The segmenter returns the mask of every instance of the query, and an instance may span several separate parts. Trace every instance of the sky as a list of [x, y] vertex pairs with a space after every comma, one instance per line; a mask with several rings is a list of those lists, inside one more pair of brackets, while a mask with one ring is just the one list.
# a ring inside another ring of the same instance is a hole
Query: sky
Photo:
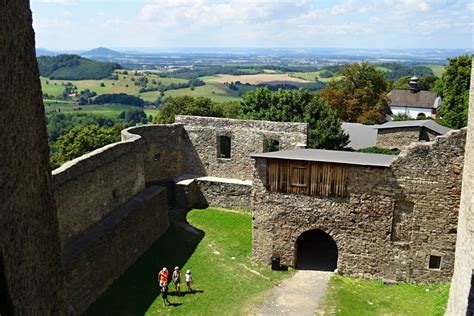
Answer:
[[287, 1], [231, 0], [226, 1], [196, 0], [31, 0], [34, 27], [36, 34], [36, 46], [54, 50], [74, 50], [89, 49], [101, 46], [116, 49], [211, 47], [244, 47], [263, 48], [286, 47], [291, 48], [304, 47], [327, 48], [404, 49], [409, 48], [464, 48], [473, 49], [473, 25], [474, 4], [472, 0], [300, 0]]

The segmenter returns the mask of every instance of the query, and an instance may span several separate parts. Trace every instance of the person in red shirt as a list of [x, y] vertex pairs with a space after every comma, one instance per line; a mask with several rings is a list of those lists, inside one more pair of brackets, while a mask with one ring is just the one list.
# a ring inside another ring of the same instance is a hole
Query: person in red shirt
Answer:
[[162, 267], [164, 268], [158, 273], [158, 280], [160, 288], [160, 291], [163, 286], [168, 284], [168, 271], [166, 267]]

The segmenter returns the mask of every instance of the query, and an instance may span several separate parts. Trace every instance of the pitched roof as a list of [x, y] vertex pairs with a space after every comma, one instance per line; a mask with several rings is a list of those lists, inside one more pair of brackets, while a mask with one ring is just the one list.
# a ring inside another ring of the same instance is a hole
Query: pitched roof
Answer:
[[390, 91], [387, 96], [390, 100], [390, 106], [416, 107], [417, 108], [436, 108], [435, 102], [438, 97], [438, 92], [428, 91], [422, 90], [414, 93], [409, 90], [401, 90], [395, 89]]
[[343, 151], [312, 149], [296, 149], [292, 150], [261, 153], [251, 155], [252, 158], [281, 159], [291, 160], [310, 161], [336, 163], [368, 166], [381, 167], [389, 167], [391, 163], [398, 156], [389, 155], [364, 153]]
[[374, 129], [374, 126], [367, 125], [356, 123], [343, 122], [342, 125], [343, 130], [349, 135], [349, 144], [346, 146], [351, 148], [356, 149], [371, 147], [376, 145], [377, 137], [377, 129]]
[[441, 125], [432, 120], [408, 120], [406, 121], [393, 121], [385, 123], [381, 125], [374, 125], [373, 128], [376, 129], [402, 128], [413, 127], [424, 127], [429, 129], [439, 134], [445, 134], [451, 130], [450, 128]]

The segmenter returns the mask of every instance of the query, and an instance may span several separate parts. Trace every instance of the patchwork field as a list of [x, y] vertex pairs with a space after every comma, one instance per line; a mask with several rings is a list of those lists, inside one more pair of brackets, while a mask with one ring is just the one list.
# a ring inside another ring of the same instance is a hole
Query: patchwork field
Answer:
[[316, 71], [314, 72], [299, 72], [291, 73], [292, 78], [293, 77], [298, 78], [308, 81], [316, 81], [316, 79], [320, 81], [325, 83], [330, 81], [334, 79], [334, 80], [338, 80], [343, 77], [339, 76], [335, 76], [328, 78], [324, 78], [320, 76], [321, 71]]
[[[136, 80], [140, 77], [145, 77], [149, 79], [148, 87], [157, 87], [159, 84], [168, 85], [172, 83], [187, 83], [187, 80], [176, 78], [162, 78], [155, 74], [141, 74], [135, 75], [131, 70], [129, 74], [118, 73], [118, 80], [105, 79], [101, 80], [50, 80], [47, 78], [41, 77], [42, 92], [54, 96], [60, 95], [64, 90], [64, 85], [69, 82], [76, 86], [78, 90], [83, 90], [88, 89], [95, 92], [99, 95], [109, 93], [124, 93], [132, 95], [139, 96], [145, 100], [150, 101], [154, 101], [159, 97], [160, 93], [159, 91], [155, 91], [143, 93], [139, 93], [141, 86], [134, 84], [136, 83], [132, 79]], [[150, 83], [154, 80], [156, 84]]]
[[244, 84], [247, 83], [252, 85], [265, 84], [298, 84], [307, 83], [310, 81], [299, 78], [292, 77], [288, 74], [278, 74], [262, 73], [264, 74], [246, 75], [218, 75], [211, 77], [205, 77], [210, 82], [215, 82], [222, 83], [229, 82], [227, 83], [239, 81]]

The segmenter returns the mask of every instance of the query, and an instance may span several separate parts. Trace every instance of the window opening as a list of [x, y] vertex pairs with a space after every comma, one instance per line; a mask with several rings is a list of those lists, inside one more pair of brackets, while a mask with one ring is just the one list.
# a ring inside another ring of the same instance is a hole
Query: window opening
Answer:
[[227, 136], [218, 136], [217, 141], [218, 148], [217, 157], [219, 158], [230, 159], [231, 157], [231, 138]]

